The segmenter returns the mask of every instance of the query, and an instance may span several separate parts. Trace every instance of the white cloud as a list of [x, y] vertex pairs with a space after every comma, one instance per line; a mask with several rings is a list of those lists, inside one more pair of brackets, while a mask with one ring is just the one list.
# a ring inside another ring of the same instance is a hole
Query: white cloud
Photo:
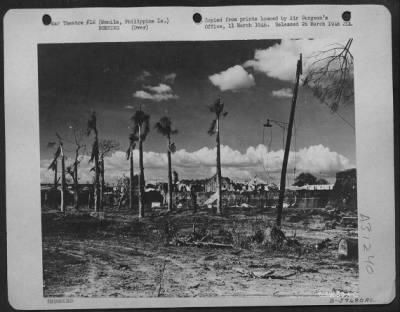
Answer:
[[[344, 156], [332, 151], [327, 147], [320, 144], [301, 149], [296, 154], [297, 158], [297, 162], [296, 166], [299, 171], [305, 171], [309, 172], [314, 173], [324, 172], [331, 173], [344, 169], [348, 169], [352, 166], [349, 160]], [[292, 166], [294, 161], [293, 156], [291, 160]]]
[[243, 64], [244, 68], [250, 67], [259, 72], [265, 73], [269, 77], [287, 81], [291, 81], [295, 79], [297, 61], [299, 58], [299, 54], [302, 53], [303, 59], [303, 74], [306, 73], [311, 63], [315, 61], [315, 57], [317, 52], [329, 49], [340, 44], [346, 45], [343, 40], [327, 39], [317, 39], [313, 40], [303, 39], [301, 40], [284, 40], [266, 49], [256, 49], [253, 60], [249, 60]]
[[134, 106], [130, 105], [127, 105], [123, 107], [126, 109], [134, 109]]
[[275, 97], [282, 98], [291, 98], [293, 96], [292, 89], [288, 88], [283, 88], [281, 89], [272, 91], [272, 95]]
[[166, 74], [163, 79], [166, 83], [173, 84], [174, 84], [177, 74], [175, 73], [169, 73], [171, 74]]
[[222, 91], [230, 90], [234, 91], [242, 89], [249, 88], [255, 85], [255, 83], [253, 75], [248, 73], [243, 67], [239, 65], [234, 65], [236, 66], [231, 67], [224, 71], [211, 75], [209, 78], [212, 84], [217, 87]]
[[[283, 150], [275, 151], [268, 151], [265, 145], [261, 144], [257, 146], [251, 146], [242, 152], [225, 145], [221, 145], [222, 174], [236, 180], [241, 181], [251, 179], [256, 175], [261, 179], [265, 179], [267, 170], [270, 174], [278, 174], [281, 170], [283, 155]], [[346, 157], [322, 145], [315, 145], [301, 149], [295, 153], [290, 153], [288, 168], [296, 168], [298, 173], [303, 172], [309, 172], [315, 174], [323, 173], [332, 177], [338, 171], [354, 167]], [[216, 154], [216, 148], [204, 147], [198, 150], [190, 152], [183, 149], [177, 151], [172, 157], [172, 166], [179, 174], [180, 178], [208, 178], [215, 172]], [[144, 158], [145, 175], [147, 180], [167, 180], [167, 154], [145, 151]], [[117, 151], [105, 158], [105, 175], [106, 181], [112, 183], [122, 174], [129, 175], [129, 162], [124, 151]], [[93, 173], [89, 171], [94, 165], [88, 163], [89, 157], [84, 155], [79, 168], [79, 176], [82, 183], [92, 181]], [[53, 171], [47, 169], [51, 159], [41, 161], [41, 181], [51, 183], [54, 179]], [[134, 150], [134, 157], [135, 173], [137, 173], [138, 151]]]
[[144, 99], [155, 101], [157, 102], [164, 101], [172, 99], [176, 99], [179, 98], [177, 95], [172, 92], [172, 88], [166, 84], [160, 83], [159, 85], [153, 86], [143, 86], [143, 88], [148, 91], [141, 90], [137, 91], [133, 94], [134, 97]]
[[155, 86], [143, 86], [143, 88], [155, 93], [167, 93], [172, 92], [172, 88], [169, 86], [165, 84], [160, 83], [159, 85]]

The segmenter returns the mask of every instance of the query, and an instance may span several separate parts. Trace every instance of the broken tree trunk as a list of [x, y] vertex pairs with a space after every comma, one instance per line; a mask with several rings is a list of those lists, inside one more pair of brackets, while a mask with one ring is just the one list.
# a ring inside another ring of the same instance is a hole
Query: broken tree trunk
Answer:
[[339, 259], [358, 259], [358, 240], [354, 238], [341, 238], [338, 244], [338, 255]]

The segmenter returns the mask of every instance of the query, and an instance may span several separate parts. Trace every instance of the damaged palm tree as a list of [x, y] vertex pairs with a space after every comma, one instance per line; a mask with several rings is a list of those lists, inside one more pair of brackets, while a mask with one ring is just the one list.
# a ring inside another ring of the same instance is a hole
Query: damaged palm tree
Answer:
[[[66, 185], [65, 174], [66, 170], [65, 169], [65, 156], [64, 152], [63, 141], [61, 137], [57, 132], [56, 134], [56, 138], [57, 136], [58, 143], [54, 142], [50, 142], [48, 143], [48, 147], [54, 147], [58, 145], [57, 149], [54, 155], [54, 157], [51, 163], [48, 168], [49, 169], [54, 170], [55, 174], [55, 190], [57, 190], [58, 183], [57, 176], [57, 168], [58, 158], [61, 158], [61, 208], [61, 212], [65, 213], [65, 189]], [[57, 202], [57, 198], [55, 201], [57, 206], [58, 206]]]
[[144, 217], [144, 186], [145, 188], [144, 181], [144, 177], [143, 154], [143, 144], [150, 130], [149, 121], [151, 116], [147, 114], [140, 109], [131, 117], [133, 124], [133, 133], [138, 137], [139, 147], [139, 206], [139, 218]]
[[215, 114], [215, 118], [212, 122], [208, 131], [208, 135], [212, 135], [216, 134], [216, 138], [217, 156], [216, 166], [217, 172], [216, 171], [217, 185], [217, 214], [222, 214], [222, 201], [221, 178], [222, 180], [221, 173], [221, 166], [220, 143], [220, 121], [221, 117], [226, 117], [227, 113], [224, 109], [224, 104], [219, 97], [213, 104], [209, 106], [210, 112]]
[[164, 116], [155, 124], [155, 128], [159, 133], [167, 138], [167, 146], [168, 168], [168, 211], [172, 211], [172, 175], [171, 154], [173, 153], [177, 150], [176, 149], [175, 143], [171, 143], [171, 136], [178, 133], [178, 129], [173, 129], [171, 119], [168, 117]]
[[176, 170], [173, 170], [173, 187], [175, 192], [179, 191], [177, 189], [177, 184], [179, 180], [179, 178], [178, 174]]
[[93, 132], [94, 136], [94, 141], [92, 147], [91, 156], [89, 161], [90, 163], [94, 162], [94, 170], [95, 174], [94, 181], [94, 200], [95, 212], [99, 212], [100, 204], [100, 199], [99, 176], [100, 169], [99, 162], [99, 147], [98, 136], [97, 121], [96, 112], [92, 111], [87, 124], [87, 136], [90, 136]]
[[130, 162], [130, 167], [129, 188], [129, 197], [130, 209], [133, 210], [134, 190], [135, 186], [134, 185], [134, 172], [133, 153], [136, 146], [136, 142], [138, 141], [138, 137], [133, 133], [132, 132], [129, 136], [129, 147], [126, 153], [127, 157], [127, 158]]
[[80, 163], [81, 159], [80, 160], [79, 153], [80, 149], [85, 147], [85, 146], [82, 142], [84, 133], [82, 132], [84, 131], [76, 130], [74, 127], [74, 134], [73, 132], [74, 137], [75, 151], [75, 156], [73, 164], [67, 167], [67, 172], [71, 177], [73, 181], [74, 185], [74, 209], [79, 209], [79, 192], [78, 179], [79, 181], [78, 174], [78, 167]]
[[[48, 168], [48, 170], [52, 170], [54, 173], [54, 185], [53, 187], [55, 195], [54, 204], [54, 209], [58, 209], [58, 205], [57, 194], [58, 184], [59, 178], [57, 174], [58, 174], [58, 160], [60, 153], [58, 148], [51, 163]], [[48, 147], [54, 147], [55, 143], [53, 142], [49, 142], [48, 145]]]
[[108, 140], [102, 140], [99, 144], [99, 178], [100, 182], [99, 184], [100, 194], [99, 199], [100, 197], [100, 211], [104, 211], [104, 201], [105, 179], [105, 170], [104, 157], [110, 153], [114, 151], [119, 148], [119, 143], [113, 140], [106, 139]]

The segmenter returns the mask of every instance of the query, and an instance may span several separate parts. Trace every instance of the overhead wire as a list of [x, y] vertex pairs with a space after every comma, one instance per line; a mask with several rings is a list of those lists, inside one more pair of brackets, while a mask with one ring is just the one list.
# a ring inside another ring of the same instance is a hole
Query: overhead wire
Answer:
[[[270, 139], [267, 148], [267, 150], [265, 162], [264, 164], [264, 159], [263, 159], [262, 163], [265, 173], [266, 171], [267, 177], [267, 184], [269, 184], [270, 174], [268, 167], [268, 154], [271, 148], [272, 140], [272, 131], [270, 128]], [[265, 147], [265, 128], [263, 125], [262, 138], [262, 143]]]

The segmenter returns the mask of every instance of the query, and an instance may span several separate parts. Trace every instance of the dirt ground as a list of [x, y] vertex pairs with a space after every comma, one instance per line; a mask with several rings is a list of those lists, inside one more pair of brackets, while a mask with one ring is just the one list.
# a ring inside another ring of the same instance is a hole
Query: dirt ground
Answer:
[[[298, 242], [294, 247], [285, 243], [278, 249], [268, 243], [268, 227], [275, 217], [275, 211], [257, 211], [253, 209], [230, 208], [225, 210], [223, 217], [217, 216], [206, 208], [194, 214], [190, 211], [173, 212], [169, 217], [156, 212], [140, 221], [130, 211], [116, 211], [107, 213], [105, 219], [100, 221], [83, 213], [70, 214], [66, 216], [53, 212], [44, 212], [42, 218], [43, 240], [43, 288], [45, 297], [178, 297], [254, 295], [277, 296], [295, 295], [300, 296], [326, 295], [338, 293], [358, 294], [358, 260], [338, 260], [337, 255], [337, 245], [339, 238], [358, 235], [355, 229], [336, 226], [328, 228], [319, 211], [304, 212], [296, 222], [283, 221], [282, 229], [286, 236]], [[233, 246], [225, 248], [177, 246], [174, 242], [193, 233], [193, 228], [209, 241]]]

